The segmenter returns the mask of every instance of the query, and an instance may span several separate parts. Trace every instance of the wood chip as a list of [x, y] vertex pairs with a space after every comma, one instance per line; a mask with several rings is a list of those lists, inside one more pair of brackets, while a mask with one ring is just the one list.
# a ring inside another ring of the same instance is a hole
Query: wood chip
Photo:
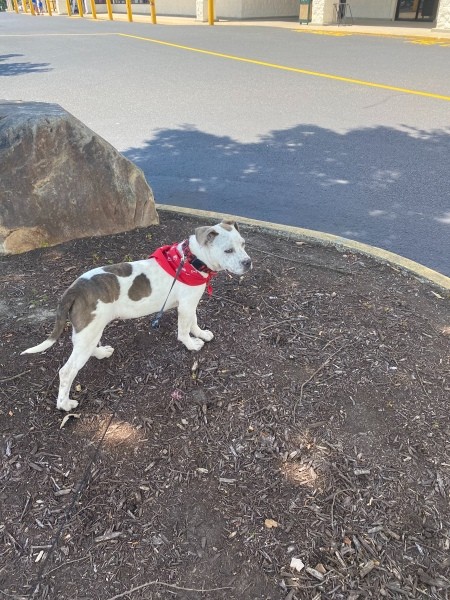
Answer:
[[315, 569], [310, 567], [306, 567], [305, 570], [307, 572], [313, 577], [320, 581], [322, 581], [324, 580], [324, 576], [322, 573]]
[[290, 568], [298, 572], [299, 572], [303, 570], [305, 566], [302, 560], [298, 558], [292, 557], [290, 563]]
[[379, 561], [373, 560], [371, 559], [361, 568], [359, 574], [361, 578], [363, 578], [368, 574], [375, 568], [380, 564]]
[[109, 541], [119, 538], [122, 534], [122, 532], [118, 531], [114, 532], [106, 533], [102, 535], [95, 538], [93, 540], [97, 543]]
[[278, 522], [272, 519], [268, 518], [264, 520], [264, 523], [265, 527], [269, 529], [278, 527]]

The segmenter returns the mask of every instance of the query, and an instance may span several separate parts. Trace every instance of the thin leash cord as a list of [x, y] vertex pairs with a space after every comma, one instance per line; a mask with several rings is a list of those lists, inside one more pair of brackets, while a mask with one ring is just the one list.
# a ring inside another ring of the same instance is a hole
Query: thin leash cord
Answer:
[[117, 399], [107, 425], [98, 443], [95, 451], [84, 472], [83, 476], [76, 489], [74, 495], [70, 504], [66, 511], [64, 520], [58, 528], [51, 545], [39, 569], [34, 583], [32, 583], [28, 597], [30, 600], [35, 595], [44, 577], [44, 570], [50, 558], [53, 554], [57, 546], [64, 528], [68, 523], [75, 505], [81, 494], [85, 488], [89, 480], [91, 473], [91, 468], [96, 461], [108, 430], [116, 414], [123, 397]]
[[159, 328], [160, 322], [164, 312], [164, 309], [169, 298], [171, 292], [177, 280], [185, 261], [184, 255], [179, 265], [175, 274], [174, 279], [170, 288], [167, 296], [162, 307], [155, 317], [151, 322], [151, 325], [153, 329]]

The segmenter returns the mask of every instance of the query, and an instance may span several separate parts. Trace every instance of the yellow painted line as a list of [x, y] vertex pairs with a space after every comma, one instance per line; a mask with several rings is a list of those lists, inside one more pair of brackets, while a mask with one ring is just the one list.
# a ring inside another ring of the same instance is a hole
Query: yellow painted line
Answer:
[[432, 35], [434, 36], [424, 37], [423, 35], [419, 35], [401, 33], [395, 34], [358, 31], [349, 31], [341, 32], [334, 30], [327, 31], [323, 30], [314, 30], [294, 29], [294, 33], [301, 33], [321, 35], [327, 35], [340, 37], [347, 36], [361, 36], [378, 37], [410, 41], [417, 40], [433, 40], [437, 42], [442, 42], [444, 43], [450, 41], [450, 39], [446, 36]]
[[367, 81], [329, 74], [298, 68], [285, 66], [267, 62], [206, 50], [191, 47], [150, 38], [121, 33], [118, 33], [119, 36], [140, 40], [174, 48], [227, 59], [276, 69], [291, 72], [337, 81], [379, 89], [398, 92], [406, 94], [431, 98], [450, 102], [450, 96], [432, 93], [418, 90], [414, 90]]

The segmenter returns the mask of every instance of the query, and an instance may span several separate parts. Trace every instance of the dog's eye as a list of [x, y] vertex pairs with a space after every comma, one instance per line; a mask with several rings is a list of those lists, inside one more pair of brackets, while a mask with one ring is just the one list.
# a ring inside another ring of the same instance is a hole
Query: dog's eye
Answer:
[[234, 249], [232, 248], [230, 249], [228, 249], [224, 251], [225, 253], [229, 254], [234, 253]]

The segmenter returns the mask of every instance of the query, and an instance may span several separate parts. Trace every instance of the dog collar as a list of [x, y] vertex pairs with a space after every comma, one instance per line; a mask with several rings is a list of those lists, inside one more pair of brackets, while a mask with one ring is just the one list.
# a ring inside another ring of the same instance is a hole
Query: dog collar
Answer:
[[[212, 287], [210, 281], [218, 273], [212, 270], [192, 253], [189, 247], [189, 240], [187, 239], [182, 242], [181, 247], [182, 255], [178, 249], [178, 243], [161, 247], [156, 250], [149, 258], [154, 258], [158, 263], [169, 275], [190, 286], [206, 285], [208, 294], [212, 295]], [[182, 261], [183, 263], [180, 269]]]

